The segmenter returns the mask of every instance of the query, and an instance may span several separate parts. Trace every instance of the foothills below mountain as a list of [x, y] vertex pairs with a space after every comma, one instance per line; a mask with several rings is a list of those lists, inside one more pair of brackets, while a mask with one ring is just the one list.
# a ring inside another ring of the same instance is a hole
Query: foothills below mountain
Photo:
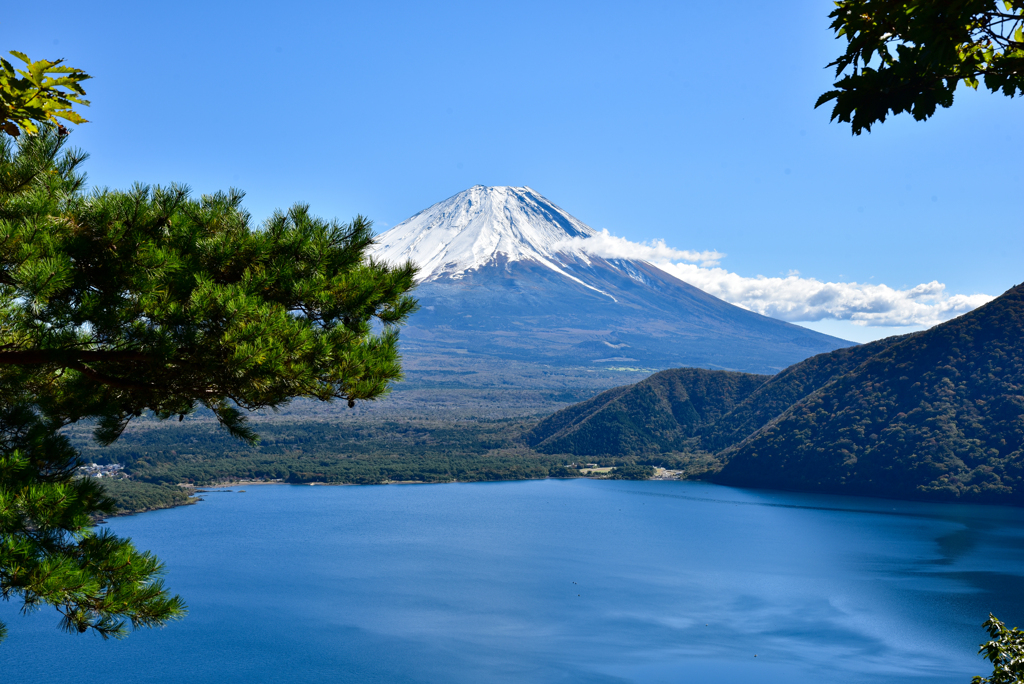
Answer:
[[601, 257], [591, 245], [596, 232], [528, 187], [474, 187], [428, 208], [379, 236], [375, 257], [393, 263], [410, 260], [421, 267], [416, 295], [422, 307], [402, 330], [403, 356], [470, 354], [485, 358], [595, 369], [623, 366], [658, 368], [690, 366], [771, 374], [811, 355], [853, 344], [728, 304], [642, 260]]
[[634, 385], [616, 388], [551, 415], [527, 434], [527, 440], [537, 451], [592, 457], [600, 455], [632, 456], [639, 462], [660, 462], [664, 455], [706, 454], [704, 479], [728, 485], [915, 499], [956, 500], [1024, 505], [1024, 283], [981, 308], [929, 330], [819, 355], [794, 365], [773, 377], [688, 368], [664, 371]]

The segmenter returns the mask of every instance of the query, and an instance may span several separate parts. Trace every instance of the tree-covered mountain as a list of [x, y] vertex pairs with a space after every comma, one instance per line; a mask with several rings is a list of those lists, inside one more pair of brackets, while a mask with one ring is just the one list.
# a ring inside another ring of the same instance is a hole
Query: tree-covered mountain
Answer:
[[[720, 467], [707, 478], [723, 484], [907, 498], [947, 499], [1024, 504], [1024, 285], [1019, 285], [985, 306], [929, 330], [815, 356], [771, 377], [688, 369], [665, 371], [633, 386], [617, 388], [548, 417], [527, 436], [539, 451], [593, 456], [607, 454], [647, 457], [656, 452], [713, 453]], [[704, 389], [697, 402], [687, 392], [669, 391], [673, 386], [688, 389], [695, 384]]]
[[548, 453], [568, 453], [587, 455], [626, 453], [635, 454], [677, 450], [729, 412], [766, 381], [770, 376], [689, 368], [662, 371], [634, 385], [610, 389], [589, 400], [559, 411], [528, 433], [527, 440], [537, 450]]
[[1024, 503], [1024, 285], [1019, 285], [988, 305], [927, 331], [899, 339], [849, 372], [794, 403], [769, 424], [720, 454], [725, 466], [713, 479], [727, 484], [878, 495], [902, 498], [916, 496]]
[[793, 365], [769, 379], [748, 396], [743, 402], [701, 431], [701, 447], [708, 451], [718, 451], [741, 441], [782, 413], [800, 399], [853, 369], [900, 338], [892, 337], [885, 339], [812, 357], [803, 362]]
[[593, 456], [613, 454], [638, 456], [661, 452], [692, 451], [715, 452], [738, 443], [779, 415], [800, 399], [854, 368], [899, 338], [895, 337], [812, 357], [773, 376], [684, 368], [662, 371], [636, 384], [613, 388], [589, 400], [566, 408], [545, 419], [526, 435], [528, 443], [538, 451]]

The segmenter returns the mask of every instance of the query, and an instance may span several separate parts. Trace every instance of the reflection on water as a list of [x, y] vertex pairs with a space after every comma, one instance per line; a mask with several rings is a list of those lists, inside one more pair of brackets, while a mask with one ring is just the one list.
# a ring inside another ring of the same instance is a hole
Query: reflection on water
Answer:
[[119, 677], [132, 681], [414, 682], [834, 682], [968, 682], [974, 674], [988, 674], [976, 651], [989, 610], [1014, 624], [1024, 615], [1024, 510], [929, 504], [732, 489], [699, 483], [548, 481], [459, 485], [356, 487], [249, 487], [247, 493], [215, 496], [197, 506], [115, 520], [110, 525], [167, 561], [169, 584], [186, 597], [192, 610], [186, 621], [116, 643], [58, 634], [54, 613], [43, 612], [21, 619], [12, 605], [0, 607], [12, 633], [0, 650], [0, 680], [32, 682]]
[[936, 564], [950, 565], [958, 558], [964, 556], [976, 548], [979, 540], [979, 529], [966, 526], [941, 537], [935, 540], [939, 546], [941, 557], [935, 560]]

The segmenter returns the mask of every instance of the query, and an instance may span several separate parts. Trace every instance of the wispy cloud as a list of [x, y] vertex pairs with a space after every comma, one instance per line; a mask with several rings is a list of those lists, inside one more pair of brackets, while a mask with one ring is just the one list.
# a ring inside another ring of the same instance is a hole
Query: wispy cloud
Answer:
[[637, 243], [611, 234], [605, 229], [588, 238], [572, 237], [557, 243], [556, 248], [572, 251], [581, 250], [593, 255], [609, 258], [623, 258], [647, 261], [652, 263], [661, 262], [696, 262], [704, 266], [715, 266], [725, 255], [716, 251], [706, 251], [700, 252], [671, 248], [662, 240], [655, 240], [645, 243]]
[[674, 276], [726, 301], [761, 314], [792, 322], [809, 322], [829, 319], [850, 321], [861, 326], [932, 326], [978, 307], [994, 299], [988, 295], [948, 294], [944, 284], [934, 281], [906, 289], [897, 289], [886, 285], [851, 282], [823, 282], [813, 278], [801, 277], [796, 270], [784, 277], [742, 276], [716, 265], [727, 255], [717, 252], [697, 252], [670, 248], [661, 240], [648, 243], [636, 243], [610, 234], [605, 230], [589, 239], [573, 238], [574, 246], [596, 256], [645, 260]]

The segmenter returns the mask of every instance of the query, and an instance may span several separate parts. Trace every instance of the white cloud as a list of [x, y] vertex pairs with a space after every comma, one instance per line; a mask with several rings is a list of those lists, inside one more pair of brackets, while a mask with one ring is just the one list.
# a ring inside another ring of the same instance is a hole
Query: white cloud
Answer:
[[845, 320], [861, 326], [932, 326], [978, 307], [994, 299], [988, 295], [947, 294], [945, 285], [937, 281], [921, 284], [909, 289], [901, 290], [882, 284], [827, 282], [802, 277], [794, 269], [785, 277], [745, 277], [716, 266], [726, 255], [718, 252], [696, 252], [668, 247], [662, 240], [646, 243], [636, 243], [610, 234], [605, 230], [589, 239], [573, 238], [573, 246], [596, 256], [645, 260], [674, 276], [719, 298], [757, 313], [792, 322], [809, 322], [827, 320]]
[[654, 264], [663, 270], [715, 296], [761, 314], [789, 321], [818, 321], [827, 319], [846, 320], [865, 326], [932, 326], [971, 310], [994, 299], [987, 295], [949, 295], [941, 282], [933, 281], [904, 291], [881, 284], [823, 282], [794, 275], [783, 277], [744, 277], [721, 268], [704, 268], [691, 264], [663, 262]]
[[679, 261], [698, 262], [705, 266], [715, 266], [725, 255], [716, 251], [707, 251], [699, 252], [675, 249], [667, 246], [664, 240], [655, 240], [645, 243], [637, 243], [611, 234], [605, 229], [588, 238], [573, 237], [561, 241], [556, 245], [556, 249], [565, 249], [569, 251], [582, 250], [590, 254], [607, 258], [620, 258], [640, 260], [651, 262], [675, 262]]

